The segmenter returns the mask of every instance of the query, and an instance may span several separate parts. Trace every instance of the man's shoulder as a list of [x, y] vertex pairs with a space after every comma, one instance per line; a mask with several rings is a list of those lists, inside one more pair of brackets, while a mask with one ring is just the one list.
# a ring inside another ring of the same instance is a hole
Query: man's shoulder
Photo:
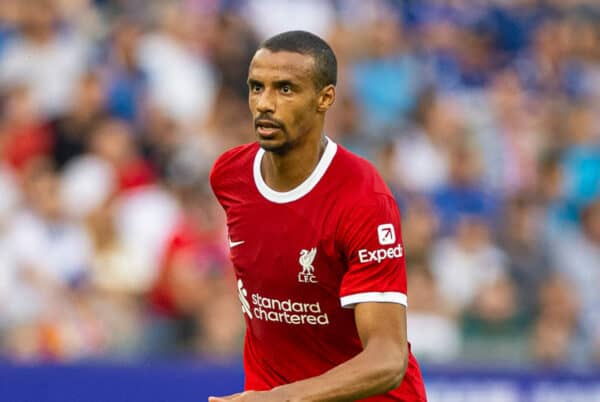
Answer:
[[377, 194], [391, 196], [391, 192], [375, 166], [369, 161], [361, 157], [342, 147], [338, 147], [338, 152], [334, 171], [338, 179], [343, 178], [343, 180], [339, 180], [340, 185], [338, 188], [347, 193], [349, 197], [359, 201], [366, 196], [368, 201], [368, 196]]
[[338, 145], [337, 155], [337, 159], [340, 165], [346, 169], [350, 169], [352, 172], [361, 176], [365, 176], [378, 175], [377, 170], [373, 164], [368, 160], [354, 153], [342, 146]]
[[216, 168], [232, 166], [238, 166], [248, 162], [252, 163], [258, 149], [258, 143], [254, 142], [234, 147], [222, 153], [216, 160], [213, 165], [213, 170]]
[[222, 203], [229, 199], [235, 194], [239, 193], [250, 181], [252, 177], [253, 161], [258, 149], [258, 143], [251, 143], [235, 147], [223, 153], [214, 163], [209, 176], [210, 184], [213, 191], [218, 200]]
[[239, 176], [240, 170], [247, 169], [251, 171], [254, 158], [258, 149], [258, 145], [255, 141], [254, 143], [240, 145], [226, 151], [215, 160], [210, 173], [210, 181], [213, 187], [221, 180], [226, 179], [229, 175]]

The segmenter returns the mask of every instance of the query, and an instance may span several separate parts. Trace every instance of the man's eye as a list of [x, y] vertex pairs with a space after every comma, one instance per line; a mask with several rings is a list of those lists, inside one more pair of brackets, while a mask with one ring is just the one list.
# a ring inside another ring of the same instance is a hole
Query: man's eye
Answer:
[[288, 94], [292, 92], [292, 90], [290, 86], [289, 85], [285, 85], [281, 87], [281, 91], [285, 94]]
[[258, 84], [252, 84], [250, 88], [252, 92], [260, 92], [262, 88], [262, 86]]

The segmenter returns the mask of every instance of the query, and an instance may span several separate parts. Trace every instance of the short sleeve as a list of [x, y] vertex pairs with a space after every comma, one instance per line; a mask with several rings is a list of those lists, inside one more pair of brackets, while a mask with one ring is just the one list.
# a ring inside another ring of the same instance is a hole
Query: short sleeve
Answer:
[[343, 220], [338, 233], [341, 247], [346, 260], [347, 270], [343, 277], [340, 289], [341, 306], [349, 308], [353, 308], [356, 304], [366, 302], [387, 302], [407, 305], [406, 280], [404, 253], [401, 236], [400, 216], [396, 202], [389, 194], [377, 194], [353, 207]]
[[252, 159], [258, 147], [257, 143], [252, 143], [233, 148], [225, 152], [217, 158], [212, 167], [209, 174], [209, 182], [212, 190], [216, 198], [222, 207], [227, 211], [227, 206], [239, 197], [240, 189], [245, 183], [243, 176], [248, 173], [240, 173], [243, 172], [251, 173]]

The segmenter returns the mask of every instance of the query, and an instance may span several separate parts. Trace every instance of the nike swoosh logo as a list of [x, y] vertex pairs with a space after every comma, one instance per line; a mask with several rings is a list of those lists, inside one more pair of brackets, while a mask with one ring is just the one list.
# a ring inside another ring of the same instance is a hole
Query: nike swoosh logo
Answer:
[[230, 248], [232, 248], [242, 244], [246, 242], [244, 241], [232, 241], [230, 238], [229, 240], [229, 244]]

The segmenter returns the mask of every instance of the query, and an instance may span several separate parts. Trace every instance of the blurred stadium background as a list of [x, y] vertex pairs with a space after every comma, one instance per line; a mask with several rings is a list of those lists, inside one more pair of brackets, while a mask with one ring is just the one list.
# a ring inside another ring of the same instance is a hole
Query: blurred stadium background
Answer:
[[409, 340], [425, 371], [431, 401], [600, 401], [600, 2], [596, 0], [186, 0], [0, 0], [0, 401], [203, 401], [207, 392], [226, 393], [241, 388], [240, 354], [243, 324], [229, 265], [223, 214], [208, 190], [207, 175], [214, 158], [228, 147], [253, 140], [245, 83], [248, 62], [258, 42], [287, 29], [306, 29], [328, 38], [339, 58], [338, 100], [327, 120], [327, 136], [374, 162], [397, 197], [402, 212], [409, 287]]

